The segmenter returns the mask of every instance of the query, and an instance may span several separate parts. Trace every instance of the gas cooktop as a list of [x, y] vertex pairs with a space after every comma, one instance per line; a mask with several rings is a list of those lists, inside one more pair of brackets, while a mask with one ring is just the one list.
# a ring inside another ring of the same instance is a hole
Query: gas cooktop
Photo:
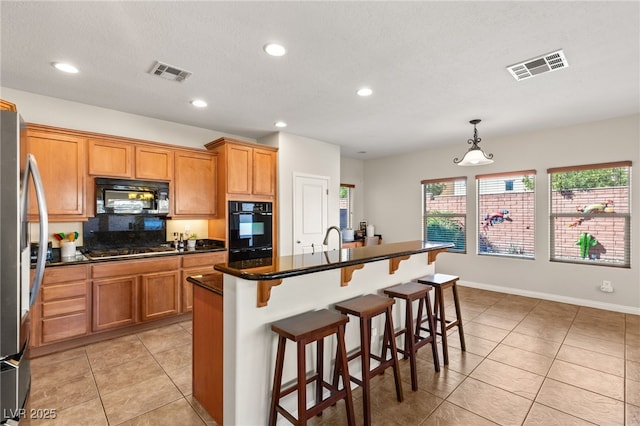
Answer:
[[95, 249], [86, 251], [84, 254], [89, 260], [114, 258], [135, 257], [141, 257], [151, 255], [176, 253], [179, 251], [172, 247], [159, 246], [161, 247], [137, 247], [127, 248], [105, 249]]

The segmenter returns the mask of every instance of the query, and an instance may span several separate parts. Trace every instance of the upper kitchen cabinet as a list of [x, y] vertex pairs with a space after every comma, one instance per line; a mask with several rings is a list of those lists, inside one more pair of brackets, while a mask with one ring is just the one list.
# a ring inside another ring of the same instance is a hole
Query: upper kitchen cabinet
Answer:
[[127, 143], [97, 139], [90, 139], [88, 142], [88, 152], [89, 174], [97, 176], [104, 176], [128, 178], [132, 178], [133, 152], [133, 144]]
[[206, 148], [217, 153], [220, 160], [220, 168], [218, 172], [220, 192], [227, 194], [227, 198], [258, 199], [273, 199], [276, 194], [277, 149], [270, 147], [228, 138], [220, 138], [207, 144]]
[[173, 173], [174, 159], [173, 150], [143, 145], [135, 145], [135, 178], [140, 179], [145, 179], [171, 181], [173, 177]]
[[173, 218], [212, 218], [216, 216], [217, 210], [216, 190], [218, 159], [215, 154], [201, 151], [175, 150], [174, 193], [173, 197], [174, 201]]
[[102, 176], [122, 178], [171, 181], [173, 176], [173, 150], [149, 145], [116, 140], [91, 138], [88, 143], [89, 174], [95, 176]]
[[[33, 154], [37, 160], [43, 183], [49, 216], [49, 221], [56, 222], [86, 220], [85, 180], [86, 172], [85, 149], [86, 139], [74, 133], [52, 127], [30, 124], [27, 127], [26, 137], [27, 151]], [[35, 190], [30, 188], [30, 195], [29, 218], [37, 221], [37, 204], [35, 200]]]

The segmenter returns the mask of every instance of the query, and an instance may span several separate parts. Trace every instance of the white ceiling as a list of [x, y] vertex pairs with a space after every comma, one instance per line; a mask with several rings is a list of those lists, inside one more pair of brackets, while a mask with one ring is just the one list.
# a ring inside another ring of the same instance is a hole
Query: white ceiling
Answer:
[[[473, 135], [470, 119], [481, 118], [478, 130], [488, 151], [491, 138], [614, 117], [640, 113], [640, 2], [510, 2], [188, 2], [176, 1], [154, 2], [11, 2], [1, 1], [1, 86], [258, 139], [277, 130], [272, 123], [282, 119], [290, 125], [284, 131], [342, 146], [343, 155], [358, 158], [374, 158], [452, 143], [460, 145], [461, 154], [467, 149], [466, 140]], [[570, 67], [516, 83], [505, 67], [557, 50], [563, 49]], [[194, 73], [181, 84], [147, 74], [156, 59]], [[275, 41], [286, 45], [289, 54], [279, 58], [267, 56], [262, 49], [264, 44]], [[82, 70], [77, 75], [65, 75], [50, 67], [52, 61], [69, 61]], [[198, 111], [188, 103], [193, 98], [204, 98], [210, 106]], [[366, 99], [354, 94], [362, 86], [370, 86], [375, 93]]]

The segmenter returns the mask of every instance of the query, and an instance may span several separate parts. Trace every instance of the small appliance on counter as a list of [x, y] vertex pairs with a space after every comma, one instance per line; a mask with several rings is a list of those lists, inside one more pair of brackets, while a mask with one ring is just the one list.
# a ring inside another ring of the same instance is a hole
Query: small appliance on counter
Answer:
[[350, 242], [354, 241], [354, 231], [355, 230], [348, 228], [341, 230], [342, 237], [342, 241], [345, 242]]

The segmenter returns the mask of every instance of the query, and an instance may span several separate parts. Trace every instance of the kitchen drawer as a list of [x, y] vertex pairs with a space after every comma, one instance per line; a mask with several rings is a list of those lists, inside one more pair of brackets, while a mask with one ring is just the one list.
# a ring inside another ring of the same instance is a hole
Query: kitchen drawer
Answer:
[[44, 286], [42, 288], [42, 302], [48, 302], [52, 300], [76, 297], [85, 297], [87, 293], [87, 286], [86, 282], [75, 282], [73, 283]]
[[98, 264], [92, 265], [91, 270], [91, 275], [93, 279], [121, 276], [130, 276], [163, 271], [178, 270], [180, 263], [180, 256], [167, 255], [151, 259], [144, 259], [111, 261]]
[[224, 263], [226, 260], [226, 254], [225, 250], [220, 252], [215, 252], [199, 254], [182, 255], [182, 268], [189, 268], [207, 266], [212, 266], [218, 263]]
[[78, 313], [42, 320], [42, 343], [49, 343], [64, 339], [80, 336], [87, 334], [88, 328], [87, 313], [85, 312]]
[[42, 303], [42, 314], [43, 318], [53, 317], [59, 315], [72, 313], [74, 312], [85, 311], [87, 307], [86, 298], [84, 297], [80, 297], [78, 298], [68, 299]]
[[45, 286], [52, 284], [64, 282], [82, 281], [87, 279], [87, 265], [76, 265], [74, 266], [63, 266], [49, 267], [45, 268], [43, 284]]

